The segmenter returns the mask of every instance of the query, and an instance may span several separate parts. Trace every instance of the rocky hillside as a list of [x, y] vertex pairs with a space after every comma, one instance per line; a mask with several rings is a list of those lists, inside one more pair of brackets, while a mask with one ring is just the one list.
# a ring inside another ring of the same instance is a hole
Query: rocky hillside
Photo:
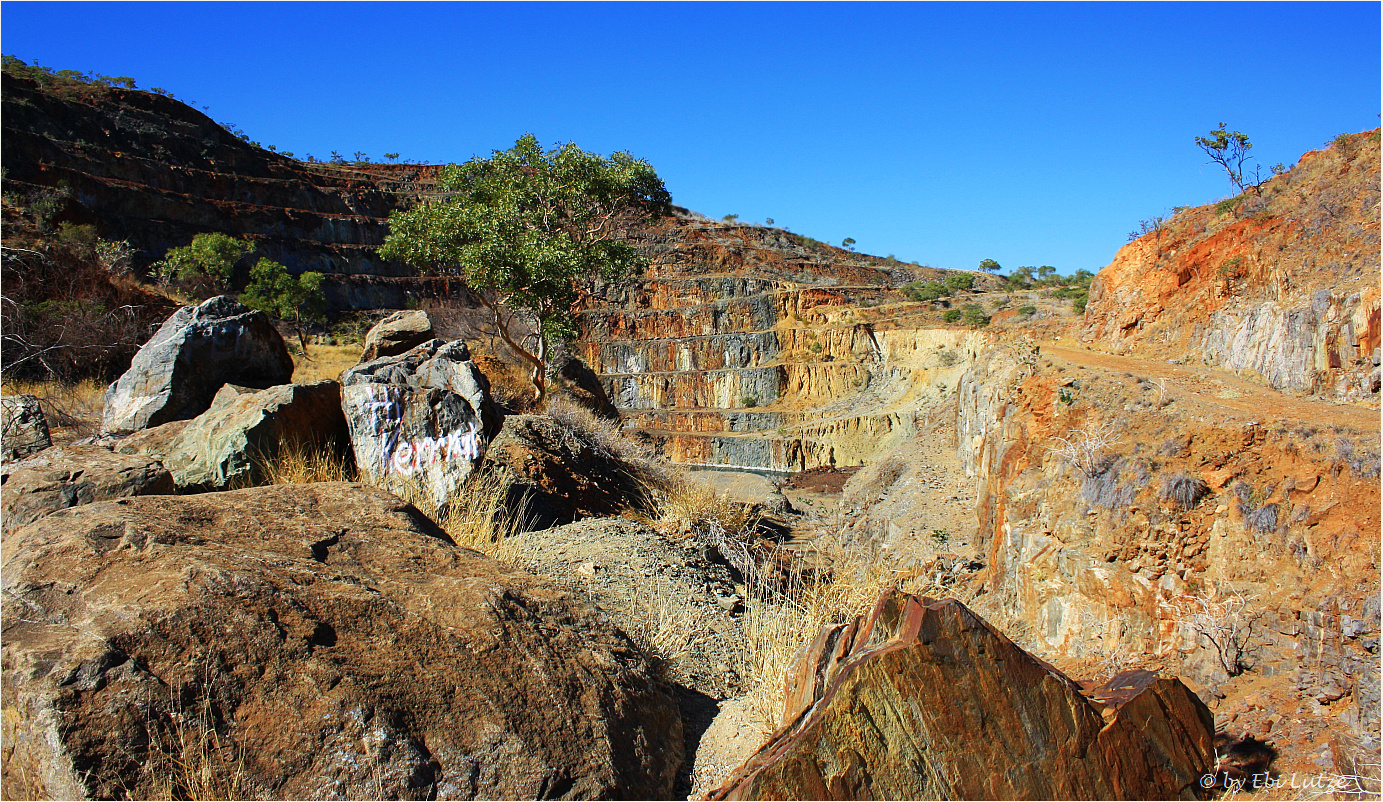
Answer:
[[315, 270], [329, 276], [328, 299], [332, 309], [403, 307], [406, 290], [416, 293], [437, 292], [417, 280], [399, 281], [414, 272], [405, 265], [383, 261], [375, 251], [386, 233], [388, 212], [427, 193], [435, 167], [403, 165], [347, 165], [301, 162], [250, 144], [183, 102], [149, 92], [72, 82], [43, 84], [7, 70], [2, 74], [3, 162], [7, 193], [46, 196], [51, 223], [93, 224], [105, 239], [128, 240], [137, 248], [136, 270], [162, 257], [169, 248], [186, 245], [197, 232], [218, 231], [251, 239], [259, 254], [283, 263], [294, 273]]
[[1347, 400], [1378, 399], [1380, 331], [1379, 302], [1380, 207], [1379, 130], [1340, 137], [1331, 147], [1303, 154], [1297, 165], [1253, 190], [1219, 203], [1181, 210], [1154, 231], [1125, 246], [1093, 282], [1081, 339], [1105, 351], [1163, 359], [1178, 359], [1228, 368], [1280, 390], [1301, 394], [1321, 394]]

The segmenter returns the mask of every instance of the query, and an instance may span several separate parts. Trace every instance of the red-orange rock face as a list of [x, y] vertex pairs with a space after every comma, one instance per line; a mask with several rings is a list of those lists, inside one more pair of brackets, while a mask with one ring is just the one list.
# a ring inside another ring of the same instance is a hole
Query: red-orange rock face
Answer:
[[1276, 389], [1297, 393], [1330, 395], [1350, 401], [1375, 397], [1379, 390], [1379, 143], [1377, 131], [1350, 136], [1326, 150], [1307, 153], [1295, 168], [1236, 198], [1180, 212], [1154, 232], [1126, 245], [1093, 281], [1081, 340], [1116, 353], [1191, 361], [1243, 371]]

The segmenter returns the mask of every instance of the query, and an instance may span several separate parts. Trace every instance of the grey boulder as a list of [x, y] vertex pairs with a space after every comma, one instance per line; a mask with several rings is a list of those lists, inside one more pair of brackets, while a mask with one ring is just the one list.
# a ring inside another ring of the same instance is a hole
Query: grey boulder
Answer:
[[181, 307], [135, 355], [129, 370], [107, 389], [101, 431], [110, 434], [122, 434], [178, 420], [193, 418], [208, 409], [218, 389], [227, 383], [262, 389], [289, 382], [294, 365], [282, 337], [262, 311], [253, 310], [225, 296], [214, 297], [196, 306]]
[[393, 313], [379, 322], [366, 334], [363, 351], [360, 361], [367, 362], [379, 358], [404, 353], [436, 337], [432, 322], [426, 312], [419, 310], [407, 310]]
[[497, 434], [504, 418], [490, 398], [488, 382], [471, 360], [465, 342], [433, 339], [403, 354], [377, 359], [351, 368], [341, 374], [341, 399], [357, 469], [373, 482], [409, 496], [427, 498], [440, 509], [447, 506], [485, 454], [489, 443]]

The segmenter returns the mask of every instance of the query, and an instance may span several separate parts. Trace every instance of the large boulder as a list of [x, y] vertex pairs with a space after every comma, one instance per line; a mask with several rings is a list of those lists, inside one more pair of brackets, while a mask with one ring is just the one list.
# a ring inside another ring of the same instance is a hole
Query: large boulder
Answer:
[[393, 313], [371, 328], [365, 337], [363, 351], [359, 362], [368, 362], [382, 357], [393, 356], [404, 353], [436, 337], [432, 322], [426, 312], [421, 310], [407, 310]]
[[490, 399], [488, 381], [475, 367], [464, 342], [433, 339], [401, 355], [384, 357], [352, 367], [341, 374], [342, 403], [358, 470], [378, 484], [407, 493], [424, 495], [440, 508], [446, 507], [486, 452], [489, 443], [498, 432], [504, 418]]
[[0, 691], [5, 749], [0, 767], [7, 794], [20, 798], [153, 798], [178, 762], [207, 764], [219, 798], [666, 798], [683, 753], [677, 708], [632, 643], [589, 606], [519, 571], [460, 547], [414, 508], [385, 491], [357, 484], [323, 483], [98, 503], [60, 512], [21, 529], [6, 542], [3, 576], [4, 647]]
[[19, 528], [58, 510], [105, 500], [143, 495], [171, 495], [176, 491], [172, 476], [157, 460], [142, 456], [113, 453], [110, 449], [94, 445], [70, 445], [48, 449], [27, 459], [6, 465], [0, 472], [0, 530], [7, 537]]
[[8, 462], [21, 459], [52, 446], [49, 427], [38, 397], [27, 394], [0, 397], [0, 462]]
[[561, 395], [570, 398], [572, 402], [607, 420], [619, 421], [620, 417], [618, 409], [612, 404], [598, 374], [577, 357], [568, 354], [552, 361], [554, 377], [550, 390], [554, 396]]
[[608, 443], [617, 436], [539, 415], [507, 415], [501, 430], [491, 443], [484, 459], [485, 469], [502, 471], [519, 492], [530, 496], [530, 526], [541, 529], [593, 516], [611, 516], [646, 503], [649, 488], [639, 466], [624, 459]]
[[1207, 793], [1201, 784], [1214, 769], [1213, 715], [1179, 680], [1160, 678], [1149, 672], [1127, 672], [1089, 693], [1049, 665], [1023, 651], [959, 602], [930, 600], [888, 590], [870, 614], [825, 630], [797, 657], [788, 673], [784, 725], [708, 799], [1191, 799]]
[[192, 418], [208, 409], [218, 389], [227, 383], [263, 389], [290, 381], [294, 365], [282, 337], [263, 312], [251, 309], [222, 295], [199, 304], [180, 308], [136, 354], [130, 368], [107, 390], [101, 431], [112, 434], [127, 433], [173, 421]]
[[[188, 422], [176, 422], [135, 434], [116, 448], [158, 457], [168, 467], [180, 492], [203, 492], [253, 484], [262, 480], [264, 463], [273, 461], [286, 451], [296, 449], [307, 454], [323, 450], [345, 453], [348, 439], [339, 385], [330, 379], [304, 385], [281, 385], [263, 390], [226, 385], [218, 393], [210, 409]], [[159, 429], [168, 429], [169, 437], [159, 437]]]

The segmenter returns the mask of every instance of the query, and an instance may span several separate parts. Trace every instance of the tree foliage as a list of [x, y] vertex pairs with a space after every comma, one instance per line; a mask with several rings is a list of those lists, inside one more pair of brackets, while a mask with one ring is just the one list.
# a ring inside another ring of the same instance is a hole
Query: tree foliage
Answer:
[[190, 245], [170, 249], [162, 260], [154, 264], [154, 270], [161, 283], [168, 284], [174, 281], [189, 281], [206, 276], [218, 292], [228, 288], [237, 262], [253, 250], [253, 245], [220, 232], [210, 232], [195, 235]]
[[[462, 276], [490, 312], [503, 340], [531, 365], [537, 399], [545, 397], [548, 344], [572, 338], [575, 331], [572, 313], [596, 278], [616, 282], [647, 263], [624, 238], [629, 225], [671, 212], [671, 198], [651, 165], [623, 151], [606, 157], [586, 152], [570, 142], [544, 152], [534, 136], [526, 133], [511, 149], [442, 169], [439, 180], [452, 197], [393, 213], [381, 256], [413, 263], [422, 269]], [[518, 342], [513, 324], [517, 314], [531, 317], [535, 334]]]
[[305, 272], [296, 277], [292, 276], [283, 264], [261, 257], [250, 271], [250, 282], [239, 297], [240, 302], [249, 307], [262, 310], [275, 317], [296, 322], [321, 321], [325, 319], [326, 304], [323, 286], [324, 278], [322, 273], [314, 271]]
[[306, 352], [306, 343], [302, 328], [303, 322], [321, 322], [325, 320], [326, 306], [323, 273], [309, 270], [294, 278], [283, 264], [261, 257], [250, 270], [250, 282], [239, 297], [239, 301], [249, 307], [261, 310], [274, 317], [292, 322], [301, 344]]
[[979, 263], [979, 270], [992, 274], [997, 273], [1001, 268], [1000, 264], [995, 259], [986, 258]]

